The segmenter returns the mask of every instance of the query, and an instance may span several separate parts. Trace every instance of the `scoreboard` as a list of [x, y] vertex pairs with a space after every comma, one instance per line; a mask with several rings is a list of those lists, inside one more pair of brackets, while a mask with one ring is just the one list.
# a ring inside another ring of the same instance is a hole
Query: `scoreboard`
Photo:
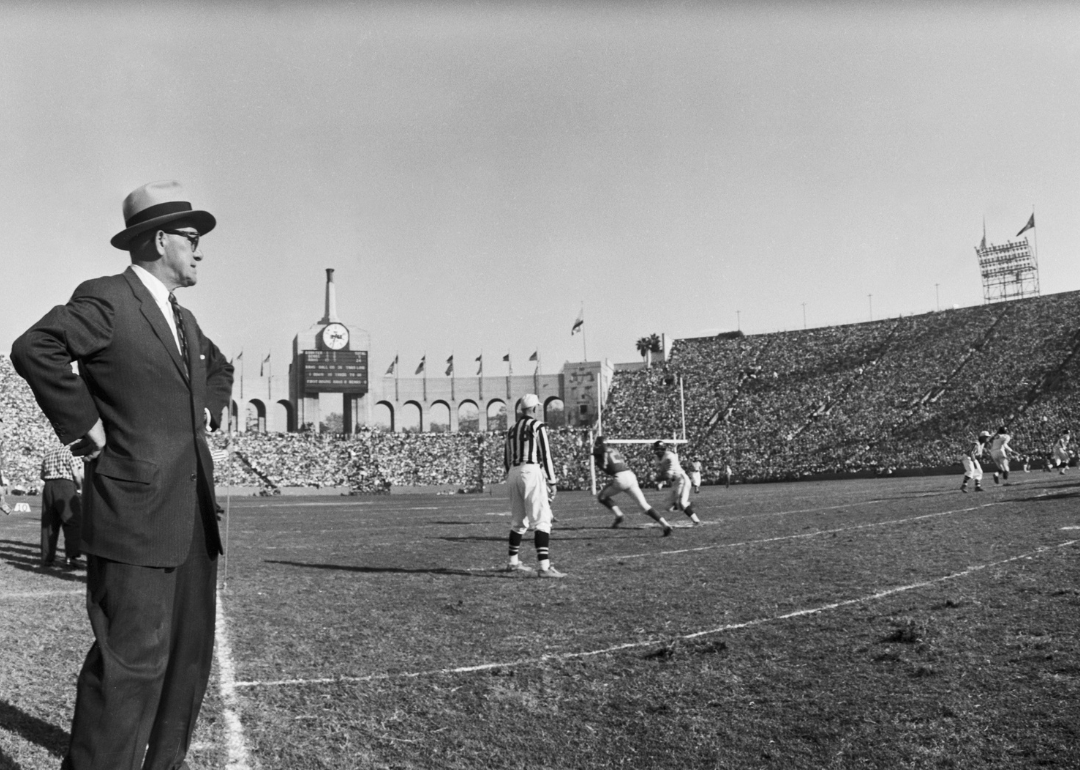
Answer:
[[368, 393], [368, 351], [339, 351], [305, 350], [301, 356], [301, 389], [303, 393], [321, 392], [344, 393], [362, 395]]

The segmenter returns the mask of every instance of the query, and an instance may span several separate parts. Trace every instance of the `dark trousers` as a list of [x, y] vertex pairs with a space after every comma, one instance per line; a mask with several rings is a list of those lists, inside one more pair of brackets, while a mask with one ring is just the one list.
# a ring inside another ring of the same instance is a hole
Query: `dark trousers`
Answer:
[[206, 528], [197, 514], [191, 548], [184, 564], [168, 569], [128, 565], [92, 555], [88, 556], [88, 612], [95, 639], [79, 674], [71, 740], [62, 770], [175, 770], [183, 765], [208, 682], [212, 659], [216, 614], [217, 554], [207, 546]]
[[44, 484], [42, 495], [41, 522], [41, 560], [43, 564], [51, 564], [55, 558], [60, 531], [63, 530], [65, 557], [70, 558], [80, 557], [81, 500], [76, 493], [77, 487], [73, 481], [64, 479], [47, 479]]

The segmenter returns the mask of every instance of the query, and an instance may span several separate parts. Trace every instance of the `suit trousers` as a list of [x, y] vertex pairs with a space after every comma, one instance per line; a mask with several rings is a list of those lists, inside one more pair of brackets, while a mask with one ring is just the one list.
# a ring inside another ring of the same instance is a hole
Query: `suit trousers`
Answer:
[[212, 661], [216, 614], [217, 553], [208, 543], [203, 517], [215, 515], [205, 504], [196, 516], [191, 546], [185, 562], [176, 568], [151, 568], [120, 563], [92, 555], [88, 556], [88, 612], [95, 639], [79, 674], [71, 740], [62, 770], [175, 770], [184, 764], [209, 677]]
[[60, 531], [63, 530], [65, 557], [72, 559], [80, 557], [81, 500], [77, 494], [76, 484], [68, 479], [47, 479], [44, 483], [42, 494], [41, 519], [41, 559], [43, 564], [51, 564], [55, 558]]

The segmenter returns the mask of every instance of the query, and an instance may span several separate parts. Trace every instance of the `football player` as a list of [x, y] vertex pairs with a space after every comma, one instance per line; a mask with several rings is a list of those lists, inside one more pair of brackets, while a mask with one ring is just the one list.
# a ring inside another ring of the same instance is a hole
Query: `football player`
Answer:
[[679, 510], [684, 512], [690, 519], [694, 526], [698, 526], [702, 523], [694, 511], [690, 498], [691, 481], [682, 468], [677, 453], [672, 449], [668, 449], [661, 440], [653, 443], [653, 452], [658, 461], [656, 480], [670, 482], [671, 488], [666, 507], [670, 510]]
[[1071, 438], [1069, 429], [1065, 429], [1060, 435], [1055, 443], [1052, 452], [1053, 462], [1055, 468], [1060, 468], [1060, 474], [1064, 475], [1066, 468], [1069, 464], [1071, 457], [1068, 447]]
[[983, 474], [980, 459], [983, 455], [987, 444], [991, 437], [989, 431], [981, 431], [973, 447], [963, 456], [962, 461], [965, 472], [960, 490], [966, 494], [968, 480], [974, 480], [974, 488], [976, 492], [982, 492], [981, 481]]
[[1011, 437], [1008, 432], [1008, 427], [1003, 425], [993, 437], [990, 442], [990, 457], [995, 463], [997, 469], [993, 475], [995, 484], [999, 484], [999, 474], [1002, 479], [1007, 481], [1009, 476], [1009, 456], [1016, 453], [1009, 445]]
[[603, 436], [598, 436], [595, 441], [593, 451], [594, 462], [602, 472], [613, 477], [597, 496], [597, 501], [616, 515], [611, 527], [616, 529], [623, 523], [624, 515], [617, 505], [612, 502], [614, 495], [623, 492], [627, 494], [635, 501], [642, 512], [661, 525], [664, 537], [671, 535], [673, 530], [669, 523], [648, 504], [641, 490], [636, 475], [629, 467], [622, 454], [617, 448], [607, 445]]

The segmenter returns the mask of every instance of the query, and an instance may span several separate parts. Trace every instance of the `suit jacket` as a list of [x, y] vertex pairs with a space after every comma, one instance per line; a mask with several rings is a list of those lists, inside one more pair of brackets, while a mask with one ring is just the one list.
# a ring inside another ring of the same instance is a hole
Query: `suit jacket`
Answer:
[[[82, 535], [84, 552], [125, 563], [153, 567], [173, 567], [183, 563], [190, 549], [195, 518], [202, 506], [208, 538], [220, 554], [221, 542], [214, 513], [213, 464], [206, 439], [204, 407], [211, 412], [211, 427], [216, 428], [231, 397], [233, 369], [186, 309], [181, 311], [190, 358], [188, 378], [170, 328], [150, 292], [130, 268], [122, 274], [90, 280], [80, 285], [66, 305], [53, 308], [14, 343], [11, 358], [17, 372], [28, 381], [38, 403], [65, 445], [85, 435], [100, 417], [108, 442], [99, 457], [86, 465]], [[70, 362], [78, 361], [79, 375], [72, 372]]]

